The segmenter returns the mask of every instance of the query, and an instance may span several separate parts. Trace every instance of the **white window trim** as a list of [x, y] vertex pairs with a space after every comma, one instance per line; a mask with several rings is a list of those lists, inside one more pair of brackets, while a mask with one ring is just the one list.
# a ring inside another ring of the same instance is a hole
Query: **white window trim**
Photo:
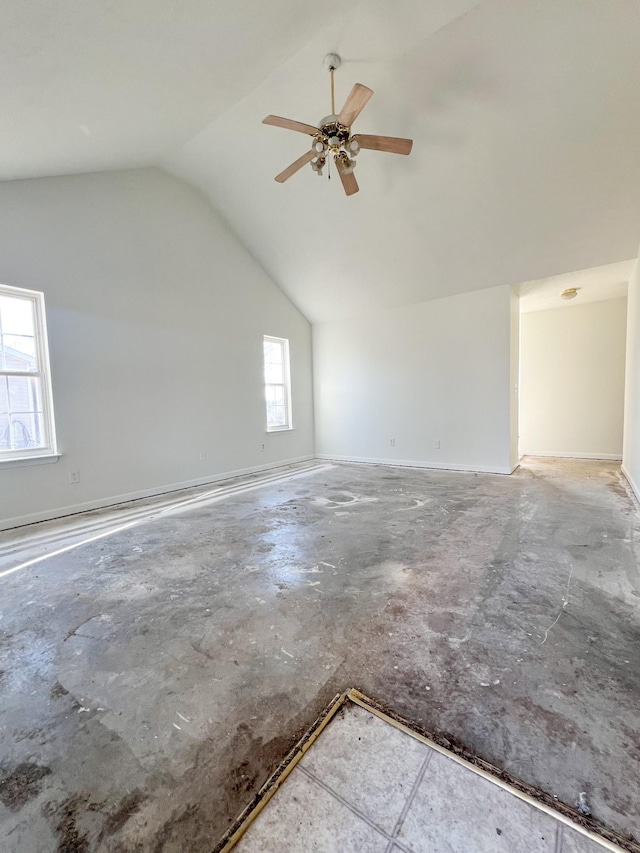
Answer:
[[0, 467], [6, 467], [4, 463], [13, 463], [18, 466], [38, 461], [57, 461], [58, 457], [53, 406], [53, 398], [45, 308], [44, 293], [12, 286], [0, 284], [0, 294], [30, 299], [34, 302], [34, 315], [36, 334], [36, 344], [39, 369], [37, 373], [26, 371], [9, 371], [0, 368], [0, 376], [37, 376], [41, 380], [44, 428], [46, 436], [46, 444], [32, 450], [22, 448], [11, 451], [0, 450]]
[[[287, 421], [286, 425], [273, 427], [266, 426], [266, 432], [270, 434], [275, 433], [289, 432], [293, 430], [291, 390], [290, 360], [289, 343], [289, 339], [268, 335], [263, 335], [263, 342], [271, 342], [283, 345], [284, 369], [284, 383], [268, 383], [264, 381], [264, 387], [266, 390], [267, 385], [281, 385], [284, 389], [285, 405], [287, 416]], [[265, 423], [267, 418], [266, 403], [265, 399]], [[264, 370], [264, 346], [263, 348], [263, 372]]]
[[13, 457], [9, 459], [0, 459], [0, 470], [8, 468], [14, 468], [36, 465], [57, 463], [61, 457], [62, 453], [52, 453], [48, 452], [44, 454], [27, 457]]

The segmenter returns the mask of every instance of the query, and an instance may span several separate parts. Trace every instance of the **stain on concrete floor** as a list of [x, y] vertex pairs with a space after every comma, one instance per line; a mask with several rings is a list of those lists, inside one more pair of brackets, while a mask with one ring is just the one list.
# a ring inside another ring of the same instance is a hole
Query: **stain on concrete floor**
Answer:
[[0, 712], [0, 779], [19, 777], [21, 767], [46, 768], [17, 809], [0, 799], [0, 830], [11, 853], [76, 851], [192, 853], [209, 850], [282, 757], [332, 697], [353, 684], [429, 730], [449, 735], [497, 766], [571, 805], [586, 790], [595, 815], [621, 833], [640, 835], [640, 733], [637, 710], [640, 693], [640, 515], [614, 463], [531, 460], [512, 477], [342, 465], [143, 524], [1, 579], [0, 668], [3, 672]]
[[22, 763], [11, 769], [0, 767], [0, 801], [4, 806], [12, 811], [19, 811], [27, 803], [39, 794], [42, 786], [42, 779], [51, 772], [49, 768], [30, 763]]

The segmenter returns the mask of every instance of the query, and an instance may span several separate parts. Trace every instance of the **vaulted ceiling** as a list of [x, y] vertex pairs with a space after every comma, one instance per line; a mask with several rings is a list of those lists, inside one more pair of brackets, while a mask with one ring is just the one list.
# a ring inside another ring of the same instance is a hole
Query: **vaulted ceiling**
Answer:
[[[317, 30], [317, 4], [293, 0], [45, 0], [0, 0], [0, 179], [55, 175], [156, 164], [261, 84], [263, 80], [303, 46]], [[338, 0], [323, 0], [323, 7], [330, 16], [339, 8]]]
[[[13, 178], [159, 163], [203, 190], [260, 263], [312, 321], [337, 319], [371, 307], [419, 301], [481, 288], [523, 282], [635, 258], [640, 234], [640, 3], [634, 0], [364, 0], [358, 3], [240, 0], [62, 0], [58, 2], [1, 0], [4, 13], [0, 59], [0, 177]], [[376, 91], [355, 126], [361, 132], [412, 137], [415, 145], [409, 158], [364, 150], [358, 158], [359, 194], [346, 198], [336, 176], [318, 178], [308, 166], [282, 186], [272, 178], [307, 149], [309, 137], [260, 124], [270, 112], [313, 124], [330, 111], [329, 80], [321, 59], [332, 50], [344, 59], [336, 75], [338, 105], [356, 81]]]

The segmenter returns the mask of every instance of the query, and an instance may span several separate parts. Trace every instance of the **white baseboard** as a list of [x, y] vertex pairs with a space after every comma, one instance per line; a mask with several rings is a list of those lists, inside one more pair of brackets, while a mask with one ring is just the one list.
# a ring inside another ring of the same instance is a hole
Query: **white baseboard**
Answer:
[[284, 467], [288, 465], [304, 462], [313, 462], [316, 458], [313, 454], [270, 463], [206, 476], [168, 485], [160, 486], [134, 492], [106, 497], [24, 515], [7, 519], [0, 520], [0, 530], [6, 530], [34, 523], [56, 519], [96, 509], [101, 509], [128, 502], [157, 496], [189, 488], [216, 483], [236, 477]]
[[593, 460], [612, 461], [621, 461], [623, 457], [619, 454], [595, 453], [563, 452], [550, 452], [528, 451], [521, 451], [521, 458], [525, 456], [547, 458], [567, 458]]
[[408, 460], [363, 457], [328, 454], [316, 454], [317, 459], [329, 461], [362, 463], [395, 467], [406, 467], [474, 473], [505, 474], [511, 474], [518, 467], [519, 463], [511, 467], [501, 467], [481, 466], [455, 463], [442, 463]]
[[628, 470], [627, 470], [623, 464], [621, 467], [621, 471], [624, 476], [628, 482], [635, 496], [640, 504], [640, 487], [635, 482]]

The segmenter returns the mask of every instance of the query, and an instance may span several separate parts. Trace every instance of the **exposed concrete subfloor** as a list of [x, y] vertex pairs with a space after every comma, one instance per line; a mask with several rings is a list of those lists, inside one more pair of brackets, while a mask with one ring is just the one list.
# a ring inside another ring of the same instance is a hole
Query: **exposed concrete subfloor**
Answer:
[[579, 791], [587, 791], [595, 816], [620, 832], [640, 835], [640, 514], [615, 463], [531, 460], [511, 477], [342, 464], [155, 519], [0, 578], [0, 849], [14, 853], [165, 852], [202, 853], [210, 849], [278, 762], [334, 695], [354, 685], [430, 731], [448, 733], [496, 766], [574, 806]]

